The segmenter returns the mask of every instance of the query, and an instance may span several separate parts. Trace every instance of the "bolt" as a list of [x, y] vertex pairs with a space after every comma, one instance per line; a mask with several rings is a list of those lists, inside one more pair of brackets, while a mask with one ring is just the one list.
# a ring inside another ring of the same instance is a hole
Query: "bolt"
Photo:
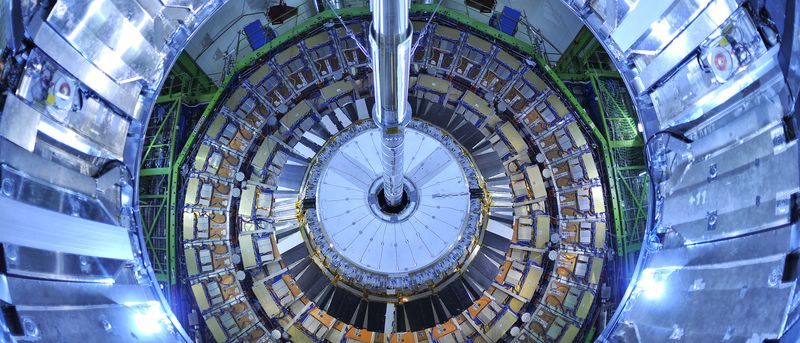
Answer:
[[780, 270], [776, 268], [775, 270], [774, 268], [772, 272], [767, 279], [769, 287], [777, 287], [778, 285], [781, 281], [782, 270]]
[[717, 211], [712, 211], [707, 213], [707, 229], [710, 230], [714, 230], [716, 229], [717, 217]]
[[112, 327], [111, 323], [107, 320], [106, 319], [102, 319], [101, 322], [102, 327], [103, 325], [104, 330], [108, 332], [111, 331]]
[[14, 190], [15, 183], [13, 179], [9, 178], [4, 178], [2, 181], [2, 193], [6, 196], [10, 197], [12, 194]]
[[5, 254], [7, 259], [11, 261], [16, 261], [18, 257], [18, 246], [14, 245], [6, 245], [5, 248]]
[[26, 336], [33, 337], [35, 337], [39, 335], [38, 327], [34, 321], [27, 317], [23, 319], [23, 325], [24, 331]]

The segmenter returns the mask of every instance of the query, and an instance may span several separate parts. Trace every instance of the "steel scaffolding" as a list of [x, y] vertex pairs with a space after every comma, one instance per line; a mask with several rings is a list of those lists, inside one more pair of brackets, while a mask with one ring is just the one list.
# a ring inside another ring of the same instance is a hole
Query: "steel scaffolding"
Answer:
[[177, 276], [175, 224], [175, 204], [176, 181], [173, 171], [181, 143], [180, 126], [193, 127], [194, 123], [183, 110], [184, 105], [194, 105], [206, 103], [217, 89], [216, 85], [210, 80], [187, 54], [182, 53], [166, 80], [150, 118], [144, 139], [144, 143], [141, 168], [139, 177], [140, 187], [139, 203], [141, 222], [144, 228], [146, 245], [157, 280], [161, 283], [167, 299], [173, 301], [173, 288], [177, 282]]
[[586, 97], [593, 106], [584, 106], [591, 111], [590, 116], [602, 130], [602, 137], [607, 142], [609, 184], [613, 187], [611, 196], [614, 220], [614, 237], [617, 255], [622, 258], [625, 284], [635, 268], [636, 262], [641, 246], [647, 219], [649, 183], [644, 152], [644, 140], [638, 128], [638, 122], [634, 107], [622, 80], [605, 51], [588, 29], [583, 28], [564, 54], [555, 69], [563, 80], [575, 81], [579, 84], [589, 83], [592, 87]]

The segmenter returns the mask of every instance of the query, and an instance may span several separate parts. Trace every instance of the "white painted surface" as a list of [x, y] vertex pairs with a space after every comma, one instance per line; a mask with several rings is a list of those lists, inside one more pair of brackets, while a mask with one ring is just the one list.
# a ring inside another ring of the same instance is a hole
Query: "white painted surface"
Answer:
[[407, 177], [415, 183], [420, 197], [418, 209], [406, 220], [398, 223], [386, 222], [374, 215], [367, 202], [369, 187], [382, 176], [380, 157], [380, 132], [373, 128], [358, 135], [335, 152], [321, 178], [317, 196], [317, 214], [323, 229], [333, 247], [345, 258], [365, 269], [388, 273], [403, 273], [418, 270], [436, 261], [447, 253], [462, 233], [470, 202], [468, 185], [460, 166], [449, 152], [442, 149], [441, 143], [429, 136], [413, 129], [406, 129], [404, 166]]

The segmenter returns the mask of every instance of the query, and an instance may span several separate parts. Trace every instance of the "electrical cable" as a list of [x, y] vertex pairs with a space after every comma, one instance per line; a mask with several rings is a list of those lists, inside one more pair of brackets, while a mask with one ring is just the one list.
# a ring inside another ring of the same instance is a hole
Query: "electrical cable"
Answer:
[[354, 33], [350, 30], [344, 21], [338, 13], [335, 8], [331, 3], [331, 0], [324, 0], [339, 21], [347, 34], [349, 36], [353, 39], [358, 47], [366, 57], [370, 65], [372, 65], [371, 55], [370, 54], [357, 38]]

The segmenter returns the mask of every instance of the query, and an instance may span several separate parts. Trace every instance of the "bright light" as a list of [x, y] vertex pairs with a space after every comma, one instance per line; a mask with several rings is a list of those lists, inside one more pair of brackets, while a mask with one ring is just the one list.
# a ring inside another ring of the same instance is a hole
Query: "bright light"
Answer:
[[643, 270], [642, 275], [640, 279], [637, 283], [637, 287], [641, 293], [645, 298], [653, 300], [658, 299], [662, 297], [665, 290], [665, 286], [664, 283], [657, 274], [655, 270], [651, 269], [647, 269]]
[[155, 334], [161, 332], [163, 328], [162, 325], [162, 321], [166, 318], [166, 314], [160, 309], [160, 305], [156, 304], [152, 304], [136, 312], [133, 316], [137, 330], [141, 333], [147, 335]]
[[129, 195], [126, 192], [122, 191], [124, 192], [120, 192], [121, 202], [122, 204], [126, 204], [130, 203], [131, 200]]
[[667, 40], [671, 30], [671, 24], [665, 20], [661, 20], [655, 22], [651, 24], [650, 28], [651, 30], [651, 34], [655, 36], [660, 42], [664, 42]]

